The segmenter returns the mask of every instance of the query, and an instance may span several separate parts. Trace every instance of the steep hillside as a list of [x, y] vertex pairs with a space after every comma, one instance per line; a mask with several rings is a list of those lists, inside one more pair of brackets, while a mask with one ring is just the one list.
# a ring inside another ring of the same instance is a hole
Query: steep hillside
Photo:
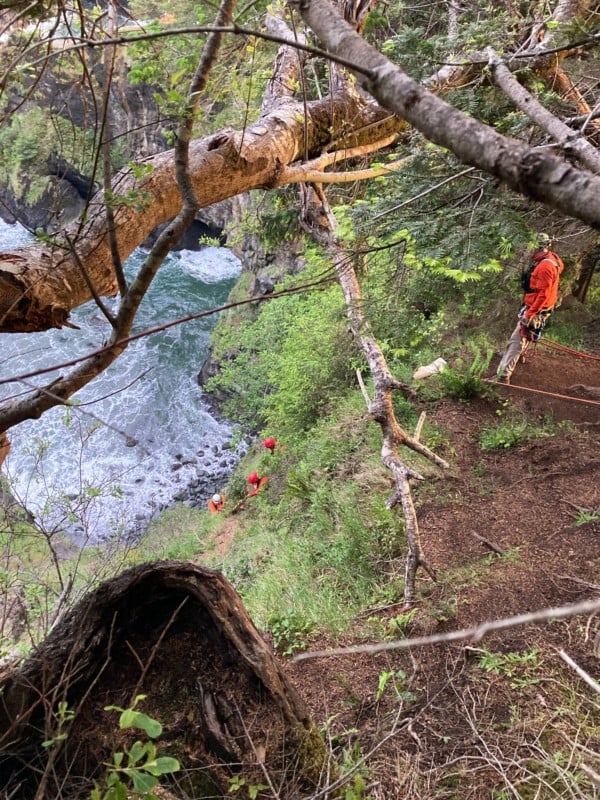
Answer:
[[[600, 769], [600, 698], [559, 657], [562, 649], [596, 680], [600, 671], [600, 626], [598, 615], [498, 632], [476, 642], [442, 643], [403, 651], [323, 657], [287, 663], [286, 671], [308, 702], [318, 724], [326, 726], [335, 744], [357, 763], [362, 755], [370, 754], [363, 771], [367, 795], [378, 799], [441, 798], [471, 800], [510, 798], [596, 798], [600, 789], [588, 775]], [[576, 384], [600, 387], [600, 359], [581, 359], [540, 348], [538, 354], [515, 372], [514, 384], [554, 394], [539, 394], [516, 387], [499, 387], [498, 396], [466, 405], [443, 400], [431, 413], [447, 434], [453, 471], [420, 494], [419, 509], [425, 552], [438, 573], [438, 582], [421, 576], [422, 600], [408, 615], [398, 603], [364, 612], [345, 644], [362, 643], [375, 623], [388, 638], [442, 633], [496, 619], [600, 596], [600, 405], [555, 397]], [[572, 421], [553, 436], [491, 450], [481, 450], [482, 431], [496, 427], [499, 413], [508, 417], [516, 410], [525, 414], [531, 427], [552, 412], [555, 420]], [[325, 650], [331, 643], [320, 640], [307, 642], [308, 649]], [[402, 571], [401, 562], [388, 565], [390, 570]]]
[[[429, 401], [428, 412], [450, 472], [431, 476], [415, 492], [425, 554], [437, 577], [419, 574], [417, 605], [405, 609], [392, 587], [402, 581], [405, 555], [401, 547], [387, 554], [381, 541], [379, 581], [393, 599], [359, 611], [340, 636], [296, 628], [291, 639], [281, 635], [287, 609], [280, 608], [280, 630], [256, 632], [229, 583], [207, 563], [227, 573], [230, 552], [251, 534], [246, 525], [254, 507], [246, 503], [237, 511], [209, 521], [207, 538], [197, 537], [193, 562], [144, 563], [101, 585], [60, 621], [42, 646], [12, 677], [7, 663], [0, 678], [4, 698], [2, 770], [10, 770], [10, 793], [18, 785], [23, 797], [54, 797], [88, 796], [92, 780], [102, 783], [114, 749], [134, 752], [132, 733], [118, 731], [109, 709], [128, 707], [142, 693], [144, 712], [164, 723], [159, 744], [161, 754], [178, 758], [182, 768], [156, 796], [167, 800], [222, 796], [247, 788], [249, 798], [315, 798], [340, 796], [348, 800], [479, 800], [597, 798], [600, 769], [600, 697], [596, 692], [600, 654], [600, 615], [589, 613], [449, 640], [443, 636], [491, 621], [600, 597], [599, 411], [600, 355], [586, 357], [541, 346], [535, 356], [516, 368], [511, 386], [491, 385], [488, 395], [466, 403], [445, 398]], [[437, 643], [398, 648], [398, 639], [437, 636]], [[63, 712], [36, 701], [38, 689], [44, 699], [65, 698]], [[260, 499], [274, 504], [277, 483], [275, 474]], [[29, 697], [22, 713], [14, 713], [17, 689]], [[313, 722], [325, 736], [332, 757], [318, 743]], [[352, 464], [337, 463], [354, 481], [360, 482]], [[293, 533], [302, 542], [307, 532], [299, 526]], [[263, 569], [258, 561], [246, 571]]]

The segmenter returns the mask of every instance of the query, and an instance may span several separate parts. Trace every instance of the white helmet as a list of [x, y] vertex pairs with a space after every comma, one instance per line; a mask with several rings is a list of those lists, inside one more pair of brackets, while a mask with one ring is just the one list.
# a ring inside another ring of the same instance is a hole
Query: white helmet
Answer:
[[221, 498], [220, 494], [214, 494], [212, 497], [212, 501], [215, 503], [217, 503], [221, 502]]

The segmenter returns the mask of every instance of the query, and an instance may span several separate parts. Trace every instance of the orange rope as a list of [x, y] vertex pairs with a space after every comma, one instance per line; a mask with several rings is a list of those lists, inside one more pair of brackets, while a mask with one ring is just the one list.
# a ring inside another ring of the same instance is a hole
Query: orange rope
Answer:
[[506, 384], [490, 379], [483, 379], [483, 382], [495, 385], [504, 386], [508, 388], [512, 388], [562, 399], [570, 401], [579, 402], [594, 405], [600, 405], [600, 401], [590, 400], [554, 393], [513, 384]]
[[582, 358], [586, 358], [594, 360], [600, 360], [600, 356], [591, 355], [568, 347], [552, 340], [547, 339], [542, 337], [536, 344], [542, 343], [547, 345], [551, 348], [570, 353], [578, 357]]

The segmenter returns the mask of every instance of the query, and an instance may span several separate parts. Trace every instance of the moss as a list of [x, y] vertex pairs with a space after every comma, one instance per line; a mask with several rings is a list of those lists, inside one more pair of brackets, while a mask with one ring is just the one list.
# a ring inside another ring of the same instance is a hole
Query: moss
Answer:
[[310, 720], [308, 728], [298, 727], [291, 733], [291, 750], [295, 753], [294, 766], [302, 781], [310, 789], [317, 788], [326, 773], [331, 781], [335, 780], [338, 773], [337, 765], [330, 762], [330, 755], [322, 736], [315, 724]]

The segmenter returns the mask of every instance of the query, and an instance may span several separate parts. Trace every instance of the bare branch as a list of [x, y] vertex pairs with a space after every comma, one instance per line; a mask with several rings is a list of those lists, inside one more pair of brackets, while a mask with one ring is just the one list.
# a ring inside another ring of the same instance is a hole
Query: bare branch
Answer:
[[381, 176], [387, 176], [399, 170], [413, 159], [407, 158], [398, 160], [379, 167], [373, 167], [359, 170], [340, 172], [325, 172], [321, 171], [326, 164], [369, 153], [379, 149], [381, 145], [375, 147], [365, 147], [363, 153], [356, 152], [364, 148], [356, 148], [353, 155], [330, 154], [325, 157], [284, 169], [278, 181], [278, 185], [301, 182], [312, 183], [333, 183], [338, 184], [366, 180]]
[[596, 681], [573, 660], [564, 650], [560, 650], [559, 653], [560, 657], [578, 674], [580, 678], [590, 686], [595, 692], [600, 694], [600, 684]]
[[299, 661], [309, 659], [360, 653], [373, 654], [394, 650], [405, 650], [416, 647], [460, 641], [479, 641], [492, 632], [532, 624], [548, 622], [557, 619], [564, 619], [569, 617], [587, 614], [600, 610], [600, 599], [584, 601], [576, 604], [544, 609], [536, 612], [527, 613], [484, 623], [470, 628], [439, 634], [405, 639], [398, 641], [338, 648], [321, 651], [309, 651], [295, 656], [291, 661]]
[[595, 173], [600, 173], [600, 154], [596, 148], [580, 134], [575, 132], [545, 108], [519, 83], [497, 54], [492, 48], [488, 48], [489, 62], [495, 82], [516, 106], [538, 125], [556, 140], [566, 155], [574, 155], [589, 169]]

